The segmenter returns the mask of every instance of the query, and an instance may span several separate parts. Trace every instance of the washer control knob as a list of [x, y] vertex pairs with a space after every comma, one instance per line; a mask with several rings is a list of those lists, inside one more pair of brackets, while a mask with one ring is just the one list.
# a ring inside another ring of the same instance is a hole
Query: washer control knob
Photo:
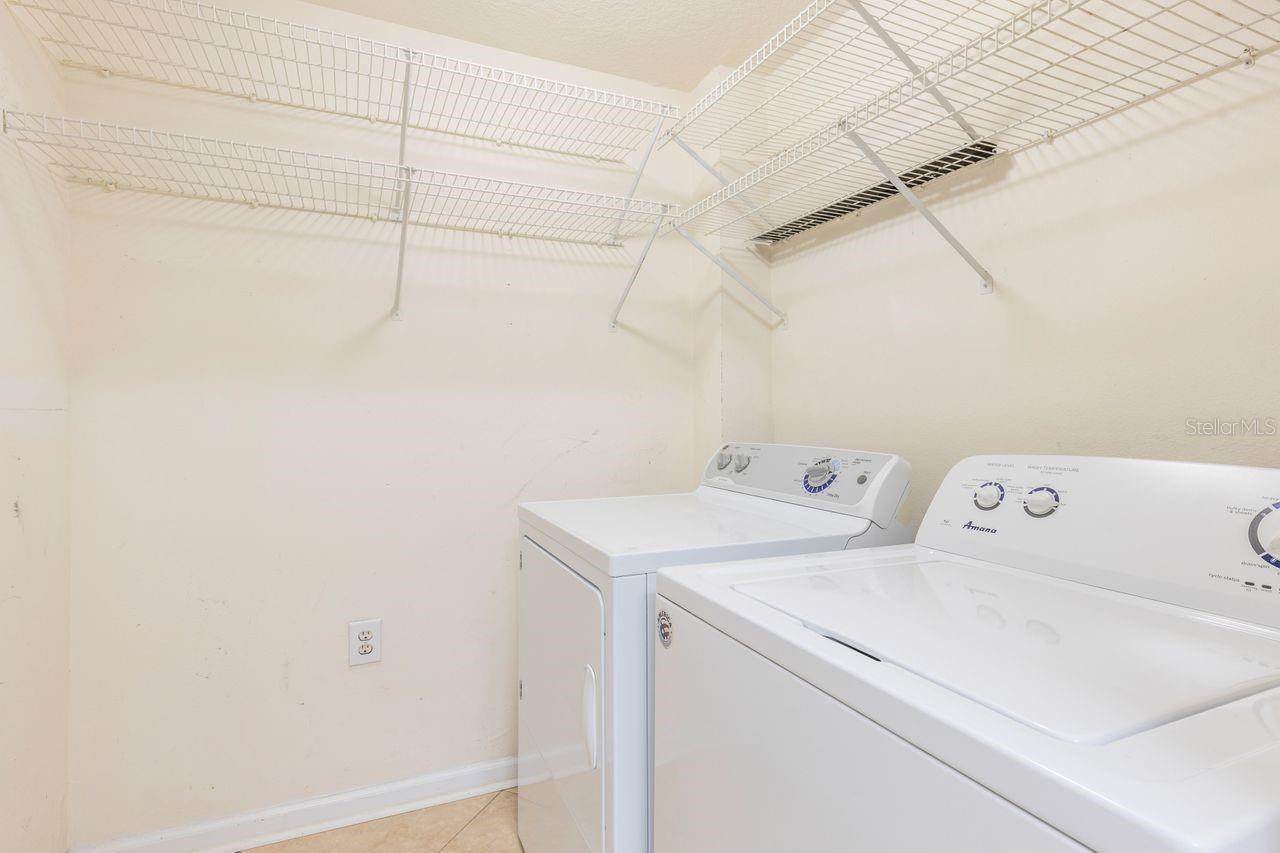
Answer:
[[733, 455], [724, 451], [720, 451], [716, 457], [715, 462], [717, 470], [723, 470], [729, 466], [733, 461]]
[[1039, 487], [1029, 492], [1025, 500], [1025, 509], [1028, 514], [1034, 517], [1041, 518], [1053, 514], [1059, 506], [1059, 496], [1056, 491], [1048, 487]]
[[974, 502], [978, 508], [985, 510], [992, 510], [1000, 505], [1004, 497], [1004, 489], [999, 483], [987, 482], [980, 486], [974, 493]]
[[734, 456], [734, 469], [735, 473], [740, 473], [746, 470], [751, 462], [751, 457], [745, 454], [739, 454]]

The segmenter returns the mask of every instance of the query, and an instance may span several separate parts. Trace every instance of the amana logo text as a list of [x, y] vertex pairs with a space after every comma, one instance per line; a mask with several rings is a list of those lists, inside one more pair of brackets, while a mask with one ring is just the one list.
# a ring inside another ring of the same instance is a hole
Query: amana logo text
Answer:
[[997, 533], [997, 530], [992, 528], [975, 525], [972, 521], [968, 521], [963, 527], [964, 529], [993, 534]]

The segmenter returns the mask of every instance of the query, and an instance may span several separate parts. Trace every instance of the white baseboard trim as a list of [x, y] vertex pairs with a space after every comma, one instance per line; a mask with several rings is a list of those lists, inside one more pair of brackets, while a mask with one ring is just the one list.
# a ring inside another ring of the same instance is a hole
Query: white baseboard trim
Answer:
[[73, 846], [70, 853], [233, 853], [253, 847], [389, 816], [508, 788], [515, 784], [516, 758], [509, 757], [408, 779], [356, 789], [266, 809], [110, 841]]

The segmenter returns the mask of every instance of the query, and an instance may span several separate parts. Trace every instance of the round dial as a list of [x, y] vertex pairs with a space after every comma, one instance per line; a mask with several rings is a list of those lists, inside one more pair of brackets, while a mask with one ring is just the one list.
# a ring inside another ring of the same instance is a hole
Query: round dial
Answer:
[[974, 493], [974, 503], [981, 510], [992, 510], [998, 507], [1005, 497], [1005, 489], [1000, 483], [988, 482], [981, 485]]
[[740, 473], [747, 469], [751, 462], [751, 457], [745, 454], [740, 454], [734, 456], [734, 469], [735, 473]]
[[716, 457], [715, 462], [717, 470], [723, 470], [731, 464], [733, 460], [733, 455], [724, 451], [720, 451]]
[[1273, 566], [1280, 569], [1280, 502], [1276, 502], [1262, 510], [1252, 521], [1249, 528], [1249, 536], [1250, 544], [1259, 557]]
[[1057, 510], [1060, 500], [1058, 493], [1050, 487], [1044, 486], [1031, 490], [1026, 496], [1024, 508], [1027, 513], [1034, 517], [1041, 518], [1051, 515]]
[[821, 493], [832, 485], [840, 472], [842, 465], [839, 459], [832, 458], [820, 459], [808, 467], [805, 472], [803, 479], [803, 484], [806, 491], [813, 494]]

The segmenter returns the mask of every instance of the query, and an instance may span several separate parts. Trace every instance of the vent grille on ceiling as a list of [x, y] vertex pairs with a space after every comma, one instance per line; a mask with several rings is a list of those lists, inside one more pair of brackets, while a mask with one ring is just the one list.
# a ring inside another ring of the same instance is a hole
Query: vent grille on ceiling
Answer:
[[[828, 206], [754, 237], [752, 242], [775, 243], [785, 240], [802, 232], [869, 206], [899, 193], [891, 182], [886, 181], [868, 188]], [[902, 173], [899, 177], [910, 188], [914, 188], [973, 164], [990, 159], [997, 153], [994, 142], [977, 142]]]

